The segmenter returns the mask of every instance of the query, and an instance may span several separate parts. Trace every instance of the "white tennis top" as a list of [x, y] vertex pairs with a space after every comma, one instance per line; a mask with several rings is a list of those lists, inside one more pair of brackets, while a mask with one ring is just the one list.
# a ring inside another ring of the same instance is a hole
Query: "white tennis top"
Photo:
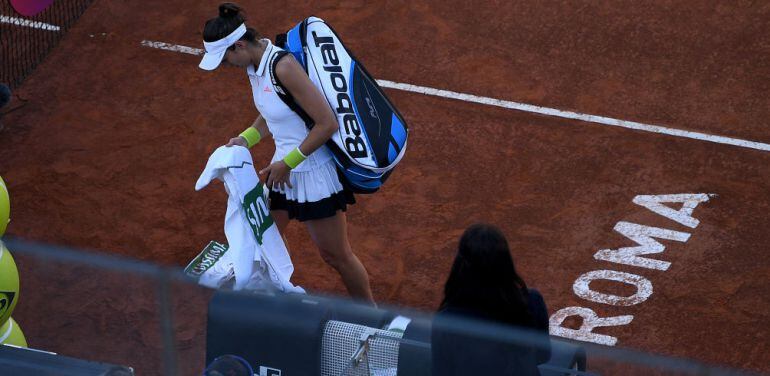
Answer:
[[[256, 71], [251, 64], [246, 70], [251, 84], [255, 106], [265, 120], [275, 142], [276, 150], [271, 163], [282, 159], [292, 150], [300, 145], [308, 135], [309, 131], [301, 117], [288, 107], [277, 94], [270, 78], [268, 63], [274, 54], [283, 50], [274, 45], [267, 39], [261, 39], [268, 44]], [[311, 170], [325, 163], [332, 159], [332, 153], [323, 145], [296, 167], [292, 172], [302, 172]]]

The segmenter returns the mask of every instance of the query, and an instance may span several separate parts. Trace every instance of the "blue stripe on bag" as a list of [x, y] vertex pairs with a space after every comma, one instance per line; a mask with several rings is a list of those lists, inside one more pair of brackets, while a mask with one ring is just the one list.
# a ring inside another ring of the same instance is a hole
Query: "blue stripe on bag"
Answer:
[[396, 115], [395, 111], [392, 116], [391, 134], [398, 144], [399, 148], [403, 148], [404, 144], [406, 140], [406, 133], [404, 125]]
[[307, 70], [307, 65], [303, 51], [300, 35], [299, 31], [301, 24], [291, 29], [287, 34], [287, 46], [286, 50], [294, 55], [295, 59]]
[[396, 158], [398, 154], [393, 146], [392, 142], [390, 145], [389, 143], [388, 154], [388, 160], [392, 163]]
[[385, 173], [376, 173], [370, 170], [353, 165], [351, 165], [345, 172], [350, 176], [356, 176], [363, 179], [379, 179]]
[[379, 178], [375, 179], [360, 179], [356, 177], [347, 176], [350, 182], [352, 182], [360, 189], [371, 190], [375, 190], [379, 188], [382, 184], [382, 182]]

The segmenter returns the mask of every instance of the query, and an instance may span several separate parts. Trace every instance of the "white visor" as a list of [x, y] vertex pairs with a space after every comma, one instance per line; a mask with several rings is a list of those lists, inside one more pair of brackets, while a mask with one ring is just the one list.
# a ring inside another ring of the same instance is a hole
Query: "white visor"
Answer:
[[247, 31], [245, 24], [241, 24], [240, 26], [225, 38], [212, 42], [204, 42], [205, 53], [202, 60], [199, 65], [200, 68], [206, 70], [215, 70], [220, 64], [228, 48], [237, 42]]

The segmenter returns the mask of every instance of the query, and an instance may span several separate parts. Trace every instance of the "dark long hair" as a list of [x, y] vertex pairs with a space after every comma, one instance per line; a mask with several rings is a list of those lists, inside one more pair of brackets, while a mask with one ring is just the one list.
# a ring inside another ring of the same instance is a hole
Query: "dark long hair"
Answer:
[[461, 311], [470, 312], [491, 320], [529, 327], [535, 324], [527, 303], [528, 295], [526, 284], [516, 271], [506, 238], [497, 227], [486, 224], [475, 224], [466, 229], [460, 240], [456, 256], [444, 290], [444, 297], [439, 310]]
[[0, 109], [10, 102], [12, 94], [10, 88], [6, 85], [2, 83], [0, 83]]
[[[208, 20], [205, 24], [203, 32], [203, 39], [207, 42], [211, 42], [219, 40], [226, 37], [238, 28], [241, 24], [245, 23], [246, 19], [245, 13], [243, 9], [234, 3], [223, 3], [218, 6], [219, 16]], [[246, 40], [254, 44], [260, 36], [254, 28], [247, 27], [247, 32], [240, 40]]]

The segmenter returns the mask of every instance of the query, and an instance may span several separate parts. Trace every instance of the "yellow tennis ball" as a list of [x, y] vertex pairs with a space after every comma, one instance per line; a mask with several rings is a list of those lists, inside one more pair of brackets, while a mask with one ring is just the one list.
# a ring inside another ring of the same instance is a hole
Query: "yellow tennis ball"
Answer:
[[22, 347], [28, 347], [25, 337], [21, 329], [17, 323], [10, 317], [5, 324], [0, 328], [0, 344], [5, 344], [12, 345]]
[[12, 256], [1, 240], [0, 242], [0, 325], [4, 324], [11, 315], [17, 303], [19, 296], [19, 277], [17, 268]]
[[9, 221], [10, 211], [10, 200], [8, 191], [4, 181], [0, 176], [0, 236], [1, 238], [4, 234]]

